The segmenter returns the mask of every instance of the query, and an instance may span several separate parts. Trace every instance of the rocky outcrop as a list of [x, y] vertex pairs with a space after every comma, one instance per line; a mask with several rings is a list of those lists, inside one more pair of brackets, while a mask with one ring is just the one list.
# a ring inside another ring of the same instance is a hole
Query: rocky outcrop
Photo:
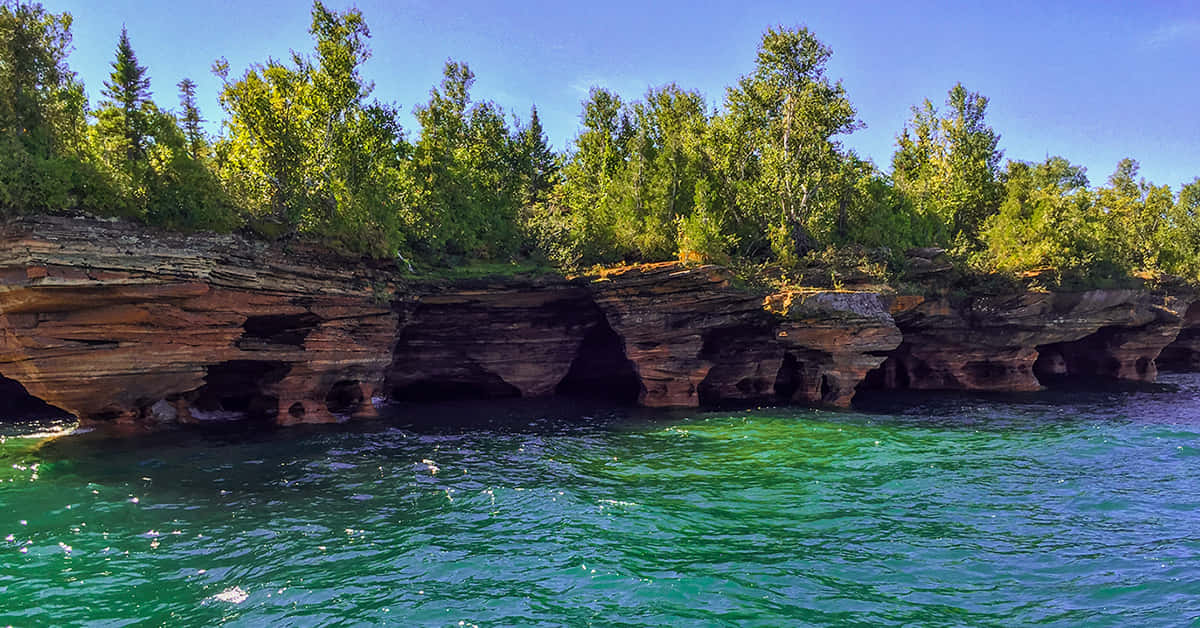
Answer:
[[715, 266], [686, 267], [670, 263], [616, 269], [590, 281], [589, 286], [610, 327], [623, 339], [625, 353], [641, 381], [640, 403], [650, 406], [693, 406], [734, 402], [789, 401], [845, 406], [851, 402], [858, 381], [900, 343], [900, 335], [878, 294], [829, 291], [783, 293], [763, 296], [761, 292], [735, 287], [729, 271]]
[[1155, 358], [1179, 333], [1185, 303], [1177, 299], [1135, 290], [1097, 290], [1071, 293], [1026, 292], [1014, 295], [972, 298], [956, 303], [943, 299], [896, 301], [893, 314], [905, 340], [871, 380], [870, 384], [887, 388], [1030, 391], [1062, 378], [1102, 378], [1133, 381], [1155, 381]]
[[[806, 289], [775, 292], [740, 285], [725, 268], [670, 263], [629, 266], [582, 277], [526, 276], [465, 280], [403, 279], [394, 268], [295, 246], [288, 250], [235, 236], [181, 235], [93, 217], [25, 217], [0, 224], [0, 407], [44, 416], [65, 410], [87, 423], [144, 426], [252, 418], [277, 425], [335, 421], [375, 415], [379, 402], [568, 395], [658, 407], [772, 403], [849, 406], [860, 387], [1022, 391], [1069, 378], [1153, 381], [1159, 367], [1200, 367], [1200, 304], [1146, 291], [1037, 292], [955, 299], [861, 291]], [[945, 266], [942, 252], [918, 250], [934, 272]]]
[[1187, 371], [1195, 371], [1200, 370], [1200, 302], [1194, 302], [1186, 311], [1181, 329], [1176, 339], [1166, 346], [1157, 359], [1158, 367], [1164, 370]]
[[598, 327], [603, 317], [592, 301], [586, 288], [557, 276], [532, 279], [519, 278], [500, 281], [414, 286], [415, 293], [404, 296], [398, 308], [402, 314], [394, 356], [386, 375], [387, 393], [396, 400], [423, 400], [541, 396], [552, 394], [567, 375], [586, 337]]
[[380, 277], [314, 256], [291, 254], [233, 236], [189, 237], [100, 220], [62, 217], [37, 217], [6, 223], [0, 235], [0, 375], [19, 381], [30, 394], [89, 422], [153, 423], [194, 422], [237, 415], [266, 418], [281, 424], [335, 421], [341, 416], [369, 415], [386, 367], [391, 363], [397, 316], [385, 299], [390, 290]]
[[877, 294], [817, 291], [771, 295], [734, 286], [729, 271], [713, 266], [643, 265], [572, 279], [552, 276], [463, 281], [399, 282], [394, 272], [308, 250], [288, 251], [233, 236], [185, 236], [112, 221], [57, 216], [19, 219], [0, 229], [0, 374], [33, 397], [79, 416], [85, 423], [143, 425], [251, 418], [278, 424], [326, 422], [375, 414], [375, 401], [584, 395], [651, 406], [790, 401], [846, 406], [858, 380], [901, 340]]

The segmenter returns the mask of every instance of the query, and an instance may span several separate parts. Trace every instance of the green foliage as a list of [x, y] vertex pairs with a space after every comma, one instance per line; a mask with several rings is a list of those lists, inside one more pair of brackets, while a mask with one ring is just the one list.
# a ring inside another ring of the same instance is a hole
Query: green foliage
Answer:
[[405, 159], [409, 151], [393, 106], [367, 100], [374, 86], [360, 76], [361, 65], [369, 58], [369, 30], [358, 10], [337, 14], [315, 1], [310, 32], [315, 41], [316, 55], [310, 58], [294, 53], [290, 65], [271, 59], [264, 65], [251, 66], [240, 79], [230, 81], [228, 63], [219, 60], [213, 71], [226, 82], [219, 98], [229, 117], [226, 123], [227, 137], [217, 148], [220, 178], [230, 196], [253, 217], [286, 223], [290, 232], [317, 237], [342, 250], [387, 256], [406, 246], [405, 232], [416, 219], [406, 208], [410, 190]]
[[725, 249], [732, 238], [723, 236], [723, 216], [708, 194], [711, 168], [704, 145], [709, 119], [702, 96], [672, 84], [648, 91], [643, 100], [627, 104], [605, 89], [594, 89], [584, 107], [584, 129], [576, 139], [575, 149], [563, 169], [564, 186], [558, 200], [560, 206], [548, 211], [569, 221], [573, 238], [551, 246], [575, 263], [610, 263], [620, 261], [656, 261], [702, 253], [704, 257], [727, 258]]
[[946, 227], [937, 239], [942, 245], [958, 241], [973, 246], [983, 222], [997, 210], [1003, 197], [1003, 189], [998, 177], [1001, 153], [998, 149], [999, 136], [984, 122], [988, 99], [976, 93], [967, 91], [960, 82], [950, 90], [946, 102], [946, 111], [941, 115], [930, 101], [912, 109], [913, 117], [897, 140], [898, 148], [893, 157], [893, 176], [896, 186], [911, 199], [918, 213], [939, 219]]
[[[471, 99], [475, 76], [466, 63], [450, 61], [428, 101], [414, 109], [421, 131], [412, 145], [407, 140], [395, 107], [371, 98], [374, 87], [361, 73], [370, 56], [369, 31], [360, 11], [333, 12], [318, 1], [312, 7], [313, 50], [255, 64], [234, 78], [226, 61], [213, 64], [223, 82], [224, 136], [209, 140], [191, 79], [180, 80], [177, 116], [153, 103], [148, 68], [140, 66], [128, 33], [122, 28], [101, 103], [89, 113], [83, 88], [65, 62], [71, 45], [70, 14], [53, 14], [25, 0], [0, 0], [0, 215], [77, 209], [128, 216], [177, 230], [245, 230], [274, 240], [303, 236], [344, 252], [396, 259], [430, 278], [459, 278], [532, 269], [671, 260], [721, 263], [771, 277], [779, 285], [882, 281], [907, 264], [905, 251], [913, 247], [953, 247], [955, 263], [985, 272], [1001, 287], [1018, 276], [1118, 285], [1135, 275], [1173, 273], [1200, 284], [1200, 178], [1176, 190], [1139, 179], [1137, 162], [1124, 159], [1103, 187], [1092, 187], [1082, 169], [1057, 156], [1040, 163], [1010, 161], [1002, 171], [999, 135], [984, 122], [989, 99], [955, 84], [941, 112], [926, 100], [901, 132], [889, 174], [845, 148], [840, 138], [862, 126], [841, 83], [825, 76], [831, 50], [805, 28], [767, 28], [752, 68], [733, 85], [715, 110], [701, 94], [670, 84], [650, 89], [637, 101], [597, 87], [582, 104], [581, 129], [565, 155], [552, 150], [536, 108], [524, 123], [490, 102]], [[983, 276], [960, 269], [937, 280], [954, 290], [987, 290]]]
[[1082, 168], [1072, 165], [1061, 157], [1052, 157], [1040, 164], [1010, 161], [1002, 178], [1005, 182], [1005, 198], [997, 213], [985, 222], [982, 238], [987, 245], [987, 259], [995, 269], [1016, 272], [1051, 267], [1059, 269], [1089, 271], [1114, 262], [1112, 252], [1106, 249], [1104, 215], [1094, 210], [1094, 193], [1089, 189]]
[[180, 125], [186, 139], [189, 156], [195, 161], [207, 156], [207, 140], [201, 124], [205, 122], [200, 113], [196, 102], [195, 89], [195, 82], [188, 78], [179, 81], [181, 111], [180, 120]]
[[416, 181], [417, 205], [422, 208], [424, 229], [417, 235], [426, 250], [436, 255], [465, 255], [482, 259], [501, 259], [513, 255], [519, 246], [517, 219], [523, 196], [532, 184], [523, 175], [532, 176], [532, 166], [520, 163], [525, 142], [510, 132], [501, 109], [491, 102], [472, 103], [469, 91], [476, 77], [465, 63], [446, 62], [441, 88], [431, 90], [429, 102], [414, 112], [423, 129], [414, 148], [412, 168]]
[[551, 147], [541, 123], [536, 106], [531, 108], [530, 121], [528, 125], [518, 130], [517, 149], [519, 153], [517, 163], [524, 188], [522, 200], [525, 206], [531, 206], [548, 203], [551, 194], [560, 181], [559, 176], [560, 165], [558, 156]]
[[90, 132], [89, 158], [116, 193], [105, 209], [109, 212], [139, 218], [151, 224], [176, 229], [229, 231], [240, 224], [238, 212], [203, 158], [207, 148], [199, 128], [200, 115], [195, 106], [194, 97], [187, 97], [193, 88], [188, 80], [183, 82], [185, 123], [192, 125], [189, 139], [171, 114], [159, 110], [150, 98], [150, 80], [145, 67], [139, 65], [127, 32], [123, 29], [119, 39], [110, 79], [103, 93], [107, 98], [95, 113], [96, 121]]
[[1200, 176], [1188, 184], [1182, 186], [1175, 202], [1166, 215], [1157, 238], [1159, 245], [1159, 259], [1163, 270], [1196, 282], [1200, 282]]
[[127, 30], [123, 27], [119, 39], [110, 80], [105, 83], [102, 93], [108, 100], [101, 104], [116, 114], [108, 117], [113, 127], [123, 136], [127, 163], [134, 164], [144, 160], [147, 152], [146, 142], [154, 114], [150, 91], [150, 80], [147, 74], [147, 68], [139, 65], [128, 36]]
[[82, 86], [65, 62], [71, 43], [71, 15], [47, 13], [40, 4], [5, 0], [0, 5], [0, 214], [51, 211], [90, 205], [94, 198], [105, 198], [105, 182], [85, 163], [86, 103]]
[[1200, 277], [1200, 223], [1196, 217], [1200, 188], [1196, 182], [1182, 188], [1177, 200], [1168, 186], [1157, 186], [1137, 179], [1138, 164], [1130, 159], [1122, 160], [1104, 188], [1091, 189], [1082, 169], [1057, 156], [1038, 164], [1010, 162], [1004, 176], [1005, 196], [999, 212], [987, 220], [981, 237], [988, 247], [979, 260], [982, 267], [1012, 272], [1029, 272], [1050, 269], [1059, 273], [1098, 280], [1124, 277], [1136, 272], [1165, 272], [1180, 275], [1193, 281]]
[[776, 260], [794, 265], [804, 254], [822, 244], [812, 235], [814, 223], [828, 222], [842, 204], [848, 188], [843, 166], [846, 157], [837, 137], [862, 127], [841, 83], [828, 80], [824, 68], [832, 52], [806, 28], [793, 29], [771, 28], [763, 35], [754, 72], [741, 78], [727, 93], [724, 136], [735, 145], [721, 164], [734, 169], [725, 176], [733, 190], [733, 199], [744, 236], [766, 233]]

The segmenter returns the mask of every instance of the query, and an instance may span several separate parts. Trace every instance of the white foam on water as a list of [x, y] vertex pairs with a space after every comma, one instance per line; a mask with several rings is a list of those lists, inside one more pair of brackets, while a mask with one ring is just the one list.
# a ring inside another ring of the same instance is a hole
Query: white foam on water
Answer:
[[211, 600], [235, 604], [240, 604], [248, 599], [248, 593], [239, 587], [235, 586], [224, 590], [220, 593], [211, 596]]

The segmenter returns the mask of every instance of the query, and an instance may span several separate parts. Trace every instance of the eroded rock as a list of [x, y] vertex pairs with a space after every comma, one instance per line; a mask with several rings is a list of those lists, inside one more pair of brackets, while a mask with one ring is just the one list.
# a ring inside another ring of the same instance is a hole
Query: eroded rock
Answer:
[[894, 315], [905, 339], [869, 384], [891, 388], [1012, 391], [1038, 391], [1043, 384], [1063, 378], [1081, 378], [1154, 381], [1156, 356], [1178, 335], [1185, 303], [1175, 298], [1133, 290], [1096, 290], [1070, 293], [1028, 292], [1014, 295], [981, 297], [955, 303], [943, 298], [905, 304]]
[[0, 238], [0, 373], [20, 382], [33, 395], [88, 422], [181, 423], [249, 416], [281, 423], [339, 421], [325, 401], [332, 387], [340, 382], [358, 382], [364, 402], [343, 410], [346, 417], [368, 415], [390, 359], [398, 317], [389, 304], [376, 298], [383, 275], [277, 249], [233, 236], [185, 236], [122, 223], [59, 216], [23, 218], [3, 225]]

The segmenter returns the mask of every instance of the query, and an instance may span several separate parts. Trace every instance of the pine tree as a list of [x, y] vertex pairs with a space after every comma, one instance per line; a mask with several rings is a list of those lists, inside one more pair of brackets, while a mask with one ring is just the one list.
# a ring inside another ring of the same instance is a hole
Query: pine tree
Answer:
[[527, 160], [528, 178], [525, 188], [525, 204], [530, 205], [545, 202], [554, 186], [558, 176], [558, 165], [556, 155], [550, 147], [535, 106], [531, 110], [531, 117], [529, 125], [523, 132], [521, 140], [522, 149]]
[[188, 152], [192, 159], [199, 159], [203, 154], [206, 144], [201, 124], [205, 121], [201, 116], [196, 104], [195, 91], [196, 84], [188, 77], [178, 83], [182, 113], [181, 125], [187, 142]]
[[132, 162], [141, 160], [145, 155], [146, 150], [145, 141], [149, 122], [145, 113], [145, 107], [150, 101], [150, 80], [146, 73], [148, 68], [139, 65], [135, 54], [130, 43], [126, 28], [123, 26], [117, 49], [110, 80], [105, 82], [102, 94], [109, 99], [114, 106], [121, 110], [124, 116], [124, 134], [128, 143], [127, 158]]

